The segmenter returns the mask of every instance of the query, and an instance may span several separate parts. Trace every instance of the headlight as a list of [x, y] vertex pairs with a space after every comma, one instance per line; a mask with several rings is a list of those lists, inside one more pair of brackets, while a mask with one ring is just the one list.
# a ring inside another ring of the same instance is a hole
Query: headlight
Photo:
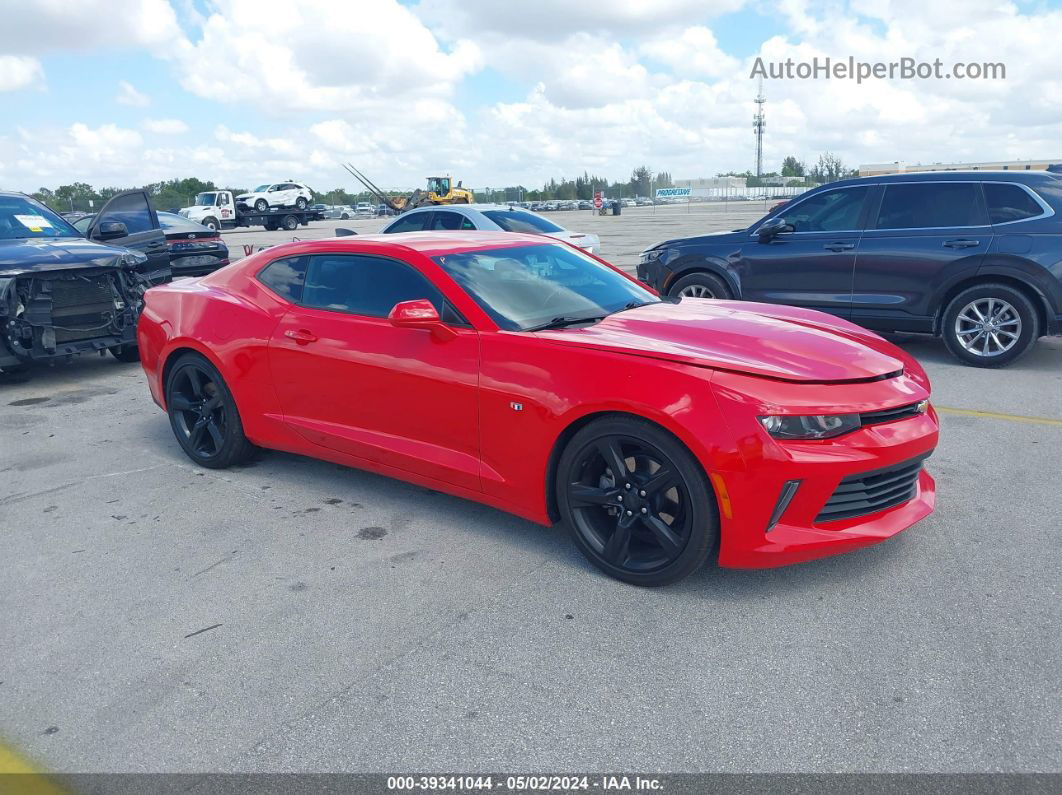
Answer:
[[838, 436], [860, 428], [861, 422], [859, 414], [842, 414], [838, 415], [780, 415], [762, 416], [757, 419], [772, 438], [789, 440], [806, 439], [823, 439]]
[[640, 263], [644, 264], [659, 259], [664, 253], [666, 249], [660, 248], [645, 250], [640, 255]]

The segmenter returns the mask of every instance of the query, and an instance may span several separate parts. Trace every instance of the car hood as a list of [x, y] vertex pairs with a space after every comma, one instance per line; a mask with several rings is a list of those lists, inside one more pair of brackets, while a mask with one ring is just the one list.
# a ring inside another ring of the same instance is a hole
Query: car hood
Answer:
[[0, 276], [18, 275], [29, 272], [111, 266], [118, 267], [125, 256], [135, 257], [135, 253], [125, 248], [101, 244], [82, 238], [71, 237], [67, 238], [33, 238], [0, 240]]
[[667, 248], [685, 244], [702, 242], [706, 243], [737, 242], [744, 242], [747, 238], [748, 229], [728, 230], [706, 233], [702, 235], [665, 240], [655, 243], [643, 250], [648, 251], [661, 248]]
[[849, 323], [817, 311], [771, 305], [684, 298], [680, 303], [661, 302], [613, 314], [593, 326], [536, 332], [543, 338], [562, 344], [596, 348], [791, 381], [816, 382], [871, 380], [904, 370], [903, 360], [888, 353], [889, 343]]

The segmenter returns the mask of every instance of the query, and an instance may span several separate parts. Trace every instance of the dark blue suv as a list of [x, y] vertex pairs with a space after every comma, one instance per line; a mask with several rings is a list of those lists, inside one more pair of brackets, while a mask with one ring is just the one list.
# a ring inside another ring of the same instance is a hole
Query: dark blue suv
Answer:
[[1003, 367], [1023, 355], [1042, 335], [1062, 333], [1062, 177], [1048, 172], [970, 171], [901, 174], [839, 181], [811, 190], [772, 212], [746, 230], [665, 241], [642, 252], [637, 277], [665, 295], [701, 298], [729, 298], [801, 306], [824, 311], [879, 331], [929, 333], [942, 336], [949, 350], [964, 363], [985, 367]]

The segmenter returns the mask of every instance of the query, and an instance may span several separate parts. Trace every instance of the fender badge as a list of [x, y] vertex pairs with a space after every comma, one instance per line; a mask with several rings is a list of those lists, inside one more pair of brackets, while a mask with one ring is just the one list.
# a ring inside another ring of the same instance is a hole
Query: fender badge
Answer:
[[518, 402], [510, 402], [510, 407], [515, 411], [523, 411], [523, 404]]

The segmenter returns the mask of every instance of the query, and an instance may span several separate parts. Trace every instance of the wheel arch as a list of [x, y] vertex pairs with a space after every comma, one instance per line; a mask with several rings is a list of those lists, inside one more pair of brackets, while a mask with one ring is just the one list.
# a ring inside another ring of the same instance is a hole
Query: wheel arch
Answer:
[[[189, 340], [181, 340], [164, 354], [162, 366], [160, 373], [160, 392], [165, 410], [166, 393], [169, 376], [173, 366], [180, 357], [189, 352], [200, 356], [205, 359], [221, 373], [224, 379], [224, 372], [221, 362], [206, 347]], [[237, 403], [237, 409], [239, 412], [239, 399], [228, 383], [226, 382], [230, 392]]]
[[933, 333], [937, 336], [942, 335], [943, 316], [949, 304], [961, 292], [972, 287], [998, 283], [1012, 288], [1020, 292], [1029, 299], [1037, 313], [1040, 335], [1048, 334], [1053, 324], [1053, 318], [1047, 296], [1033, 284], [1026, 280], [1009, 274], [982, 272], [964, 279], [950, 286], [941, 294], [934, 314]]
[[702, 458], [684, 435], [669, 423], [660, 421], [656, 418], [630, 411], [615, 409], [596, 409], [571, 419], [554, 440], [547, 462], [545, 480], [546, 511], [551, 522], [555, 523], [560, 520], [556, 489], [556, 474], [560, 459], [569, 442], [580, 430], [595, 421], [603, 418], [633, 419], [650, 423], [673, 438], [690, 452], [703, 474], [718, 508], [718, 496], [715, 492], [715, 487], [704, 465]]
[[735, 298], [739, 298], [741, 294], [739, 281], [734, 273], [727, 266], [724, 260], [715, 257], [704, 255], [689, 255], [680, 258], [668, 266], [671, 273], [662, 286], [661, 294], [667, 295], [672, 285], [683, 277], [696, 273], [708, 273], [721, 278], [730, 290]]

